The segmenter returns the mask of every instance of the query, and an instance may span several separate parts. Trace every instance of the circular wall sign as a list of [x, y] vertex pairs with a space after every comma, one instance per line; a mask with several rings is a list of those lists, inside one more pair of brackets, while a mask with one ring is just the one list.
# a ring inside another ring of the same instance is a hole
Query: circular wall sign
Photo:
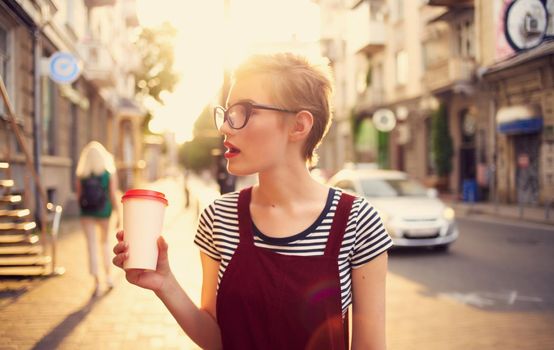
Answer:
[[523, 50], [530, 49], [539, 45], [543, 40], [546, 33], [548, 21], [548, 14], [544, 3], [539, 0], [516, 0], [509, 5], [506, 11], [505, 18], [505, 33], [507, 41], [513, 49], [518, 51]]
[[58, 83], [62, 83], [69, 84], [75, 81], [79, 76], [81, 71], [80, 67], [79, 62], [75, 56], [69, 53], [65, 52], [57, 52], [50, 56], [49, 61], [49, 75], [51, 79]]
[[394, 114], [391, 110], [387, 109], [379, 109], [372, 115], [372, 120], [376, 129], [383, 132], [388, 132], [392, 130], [396, 125], [396, 118]]

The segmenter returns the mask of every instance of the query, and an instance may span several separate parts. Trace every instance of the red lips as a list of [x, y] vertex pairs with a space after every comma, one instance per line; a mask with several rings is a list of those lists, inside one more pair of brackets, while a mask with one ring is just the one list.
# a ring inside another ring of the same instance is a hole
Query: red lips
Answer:
[[225, 140], [224, 145], [227, 149], [227, 150], [224, 155], [224, 157], [228, 159], [232, 158], [236, 156], [240, 153], [240, 149], [239, 149], [231, 143]]

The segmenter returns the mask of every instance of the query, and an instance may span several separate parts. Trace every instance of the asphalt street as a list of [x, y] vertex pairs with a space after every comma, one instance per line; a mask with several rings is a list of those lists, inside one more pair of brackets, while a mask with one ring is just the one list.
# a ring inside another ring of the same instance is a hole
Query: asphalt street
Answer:
[[551, 226], [525, 223], [488, 217], [473, 217], [469, 219], [459, 219], [460, 237], [447, 254], [425, 250], [402, 250], [390, 252], [387, 313], [388, 342], [391, 349], [554, 349], [554, 255], [554, 233]]

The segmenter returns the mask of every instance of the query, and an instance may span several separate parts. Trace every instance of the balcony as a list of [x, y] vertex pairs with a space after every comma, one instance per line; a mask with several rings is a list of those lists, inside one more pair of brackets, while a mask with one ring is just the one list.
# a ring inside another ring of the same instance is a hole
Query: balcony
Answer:
[[366, 56], [370, 56], [383, 49], [385, 44], [385, 27], [384, 22], [375, 20], [369, 20], [369, 28], [367, 29], [367, 33], [362, 33], [366, 40], [361, 41], [359, 48], [356, 52], [365, 54]]
[[466, 6], [473, 6], [474, 2], [474, 0], [427, 0], [427, 5], [432, 6], [445, 6], [449, 7]]
[[117, 0], [85, 0], [84, 2], [86, 7], [90, 8], [97, 7], [107, 6], [111, 6], [115, 5], [116, 1]]
[[472, 83], [476, 66], [474, 61], [470, 59], [458, 57], [449, 57], [449, 58], [434, 62], [428, 65], [425, 69], [423, 77], [423, 84], [430, 92], [439, 92], [447, 90], [453, 90], [455, 91], [460, 87], [466, 86]]
[[99, 87], [111, 87], [116, 85], [114, 68], [115, 64], [107, 48], [102, 43], [93, 40], [84, 42], [78, 45], [79, 53], [83, 59], [84, 63], [84, 73], [85, 77]]

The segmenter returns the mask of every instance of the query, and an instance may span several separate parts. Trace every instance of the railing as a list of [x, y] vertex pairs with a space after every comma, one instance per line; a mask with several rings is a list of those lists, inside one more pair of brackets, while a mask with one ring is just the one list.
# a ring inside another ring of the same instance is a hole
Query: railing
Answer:
[[475, 67], [473, 60], [459, 57], [450, 57], [428, 65], [425, 69], [423, 79], [423, 84], [431, 91], [446, 87], [457, 82], [470, 82], [473, 78]]
[[84, 74], [91, 80], [101, 86], [111, 86], [115, 85], [114, 73], [113, 68], [115, 66], [114, 61], [108, 49], [104, 44], [97, 40], [92, 39], [88, 39], [78, 45], [78, 50], [86, 64], [84, 68]]
[[[39, 216], [41, 224], [40, 227], [41, 243], [45, 252], [46, 252], [47, 233], [46, 228], [48, 222], [47, 215], [47, 211], [54, 212], [52, 233], [56, 232], [56, 236], [52, 235], [51, 237], [53, 261], [51, 270], [52, 274], [56, 273], [55, 257], [56, 253], [56, 241], [62, 209], [61, 205], [56, 206], [48, 202], [46, 193], [38, 175], [32, 163], [32, 157], [28, 149], [19, 126], [15, 117], [12, 104], [11, 104], [3, 78], [0, 75], [0, 92], [7, 112], [8, 120], [15, 135], [18, 143], [25, 156], [26, 167], [31, 174], [38, 192], [39, 198], [42, 205], [39, 206]], [[11, 159], [11, 145], [9, 139], [7, 139], [7, 156], [8, 163]]]

